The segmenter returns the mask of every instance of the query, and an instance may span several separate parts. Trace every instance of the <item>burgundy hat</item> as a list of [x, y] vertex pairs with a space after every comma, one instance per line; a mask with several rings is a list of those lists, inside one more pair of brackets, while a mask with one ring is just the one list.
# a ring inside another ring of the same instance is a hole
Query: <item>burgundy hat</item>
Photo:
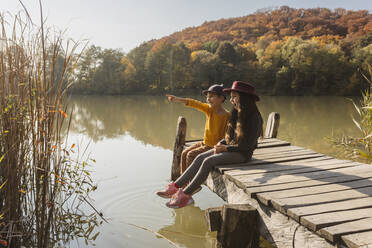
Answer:
[[239, 92], [244, 93], [255, 96], [257, 102], [258, 101], [260, 100], [259, 96], [255, 93], [255, 87], [249, 83], [240, 81], [234, 81], [231, 88], [223, 89], [224, 92], [228, 92], [235, 91]]

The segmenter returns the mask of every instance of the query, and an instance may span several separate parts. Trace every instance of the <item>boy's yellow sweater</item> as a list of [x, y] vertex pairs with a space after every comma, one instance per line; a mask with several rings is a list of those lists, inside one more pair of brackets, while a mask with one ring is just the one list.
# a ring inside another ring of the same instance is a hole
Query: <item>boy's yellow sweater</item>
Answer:
[[205, 126], [203, 142], [206, 146], [213, 147], [221, 140], [224, 138], [225, 133], [229, 117], [229, 113], [223, 114], [217, 114], [208, 104], [192, 99], [187, 99], [186, 107], [188, 106], [199, 110], [205, 114], [207, 119]]

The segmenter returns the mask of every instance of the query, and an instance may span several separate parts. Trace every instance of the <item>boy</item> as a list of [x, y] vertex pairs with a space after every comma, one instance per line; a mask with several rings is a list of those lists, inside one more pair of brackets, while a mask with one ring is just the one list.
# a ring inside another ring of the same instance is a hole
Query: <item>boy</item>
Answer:
[[169, 101], [174, 102], [180, 102], [185, 104], [186, 106], [194, 108], [204, 113], [207, 119], [205, 125], [203, 141], [192, 145], [184, 150], [181, 157], [181, 174], [188, 168], [196, 156], [213, 148], [219, 141], [223, 139], [226, 129], [227, 124], [229, 117], [229, 113], [224, 109], [222, 105], [226, 98], [223, 89], [223, 85], [213, 84], [215, 85], [210, 86], [208, 90], [204, 90], [202, 94], [206, 95], [206, 103], [203, 103], [194, 99], [177, 97], [172, 95], [166, 95]]

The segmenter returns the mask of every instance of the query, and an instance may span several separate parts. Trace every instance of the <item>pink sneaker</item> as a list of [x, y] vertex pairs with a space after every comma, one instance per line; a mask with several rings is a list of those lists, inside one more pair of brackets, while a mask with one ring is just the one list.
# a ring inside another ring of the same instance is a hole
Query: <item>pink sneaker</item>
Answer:
[[169, 183], [165, 188], [165, 190], [156, 192], [157, 195], [164, 198], [170, 198], [176, 193], [178, 189], [175, 183], [173, 182]]
[[178, 189], [178, 191], [173, 195], [171, 200], [170, 201], [166, 203], [166, 206], [170, 208], [181, 208], [191, 204], [195, 202], [194, 201], [191, 195], [188, 195], [184, 193], [182, 189]]

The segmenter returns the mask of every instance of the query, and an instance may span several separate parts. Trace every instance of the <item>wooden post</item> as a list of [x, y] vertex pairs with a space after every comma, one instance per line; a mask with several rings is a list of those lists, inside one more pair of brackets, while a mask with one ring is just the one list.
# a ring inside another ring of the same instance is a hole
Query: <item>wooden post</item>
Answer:
[[207, 222], [211, 231], [218, 230], [217, 237], [218, 242], [217, 247], [226, 248], [232, 247], [237, 248], [254, 248], [259, 247], [258, 218], [258, 213], [255, 208], [247, 204], [227, 204], [219, 208], [210, 208], [206, 210], [206, 214]]
[[271, 112], [269, 115], [266, 127], [264, 138], [276, 138], [277, 136], [280, 120], [280, 114], [276, 112]]
[[186, 120], [184, 117], [180, 116], [178, 119], [176, 134], [176, 136], [173, 153], [173, 159], [171, 173], [171, 180], [174, 181], [180, 176], [180, 166], [181, 156], [185, 142], [186, 131], [187, 125]]
[[205, 215], [209, 231], [220, 231], [222, 222], [222, 214], [221, 216], [223, 206], [219, 207], [209, 208], [205, 210]]

